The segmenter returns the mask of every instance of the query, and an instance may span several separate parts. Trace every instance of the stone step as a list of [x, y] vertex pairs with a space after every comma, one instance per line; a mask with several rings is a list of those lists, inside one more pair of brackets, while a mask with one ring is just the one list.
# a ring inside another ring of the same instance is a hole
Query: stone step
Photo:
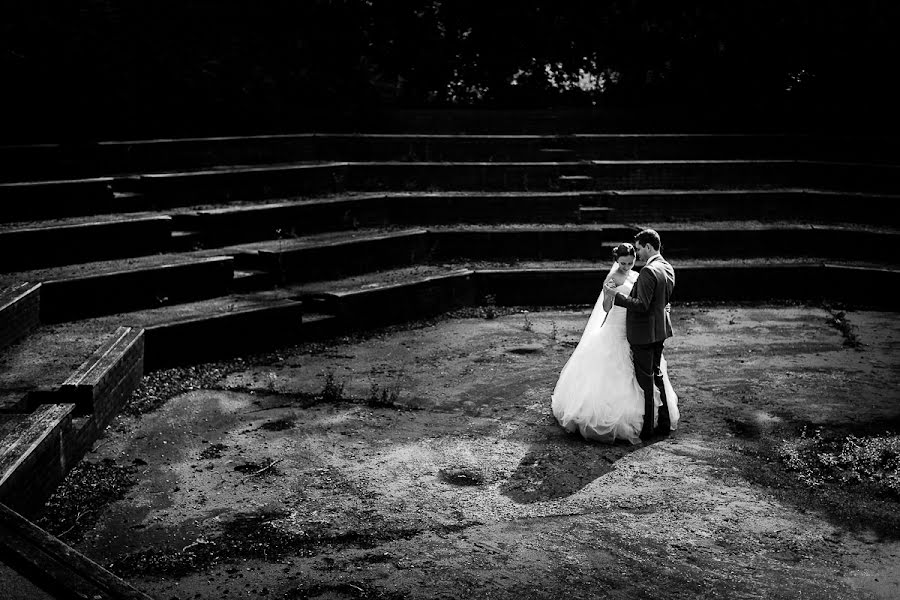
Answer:
[[0, 146], [0, 162], [8, 167], [7, 177], [36, 178], [49, 176], [57, 179], [131, 174], [150, 171], [171, 171], [225, 165], [254, 164], [323, 160], [424, 160], [429, 161], [490, 160], [504, 161], [533, 160], [544, 148], [570, 150], [585, 158], [605, 160], [662, 159], [750, 159], [767, 158], [780, 159], [857, 160], [900, 163], [900, 152], [895, 138], [877, 135], [822, 135], [780, 134], [584, 133], [564, 135], [492, 135], [417, 133], [412, 134], [370, 133], [317, 133], [174, 139], [107, 141], [70, 147], [62, 144]]
[[[900, 194], [879, 194], [804, 188], [774, 188], [770, 189], [687, 189], [683, 190], [663, 189], [612, 190], [598, 193], [594, 198], [602, 206], [616, 209], [618, 220], [642, 220], [659, 221], [682, 220], [710, 220], [795, 219], [809, 222], [874, 223], [900, 225], [896, 208], [900, 199]], [[860, 203], [868, 207], [866, 211], [849, 210], [849, 206]]]
[[0, 203], [3, 207], [0, 217], [0, 222], [22, 221], [106, 212], [115, 212], [116, 202], [112, 192], [113, 179], [105, 177], [95, 178], [81, 179], [0, 183]]
[[134, 256], [169, 250], [172, 224], [172, 217], [160, 215], [48, 225], [37, 224], [27, 227], [16, 227], [0, 228], [0, 255], [4, 256], [0, 269], [7, 272], [63, 264], [72, 264], [111, 258]]
[[282, 281], [303, 281], [334, 278], [339, 276], [417, 263], [426, 260], [428, 251], [427, 231], [422, 228], [394, 231], [366, 230], [309, 236], [302, 238], [270, 241], [236, 247], [240, 252], [235, 255], [236, 264], [242, 269], [246, 268], [267, 271]]
[[[444, 311], [491, 301], [499, 305], [538, 306], [593, 304], [601, 292], [602, 283], [609, 271], [609, 263], [593, 261], [525, 261], [517, 263], [480, 261], [464, 262], [375, 272], [347, 278], [289, 286], [287, 291], [323, 312], [334, 314], [341, 319], [340, 328], [359, 329], [438, 314]], [[895, 303], [889, 297], [859, 298], [857, 292], [841, 284], [849, 278], [874, 277], [900, 284], [900, 266], [889, 268], [870, 265], [830, 263], [817, 258], [800, 261], [765, 258], [746, 258], [727, 260], [680, 260], [675, 263], [677, 282], [675, 303], [702, 301], [789, 301], [818, 302], [824, 300], [861, 302], [881, 310], [895, 310]]]
[[32, 413], [0, 415], [0, 503], [15, 509], [33, 511], [63, 477], [66, 471], [64, 445], [75, 408], [74, 404], [50, 404], [38, 406]]
[[[337, 278], [373, 270], [462, 259], [477, 260], [610, 260], [612, 247], [623, 241], [630, 241], [643, 226], [638, 224], [621, 225], [611, 224], [598, 225], [544, 226], [512, 224], [503, 226], [434, 227], [424, 229], [391, 231], [365, 230], [304, 237], [292, 240], [276, 240], [234, 247], [239, 268], [249, 267], [270, 272], [282, 282], [298, 282]], [[652, 223], [662, 237], [664, 254], [674, 257], [695, 257], [699, 255], [725, 259], [744, 257], [816, 257], [842, 260], [850, 246], [865, 254], [898, 240], [899, 230], [787, 223], [745, 223], [739, 228], [728, 222], [702, 224], [682, 223]]]
[[101, 349], [117, 344], [124, 328], [135, 333], [141, 330], [143, 370], [151, 370], [162, 365], [187, 364], [247, 352], [298, 339], [302, 317], [302, 303], [292, 299], [292, 293], [281, 289], [261, 292], [222, 295], [208, 299], [89, 318], [52, 325], [42, 325], [25, 338], [0, 352], [0, 413], [23, 411], [47, 400], [48, 395], [58, 394], [75, 402], [78, 396], [66, 394], [65, 386], [72, 383], [79, 373], [102, 373], [107, 371], [99, 367], [107, 353]]
[[280, 197], [288, 195], [332, 193], [343, 189], [347, 163], [318, 161], [286, 164], [246, 165], [179, 171], [140, 174], [129, 178], [129, 185], [141, 193], [157, 207], [165, 208], [183, 206], [205, 202], [213, 202]]
[[234, 261], [231, 255], [183, 260], [176, 263], [165, 263], [113, 271], [101, 272], [44, 281], [41, 290], [41, 318], [43, 322], [51, 323], [163, 305], [181, 303], [200, 298], [213, 297], [227, 293], [233, 283]]
[[205, 242], [211, 245], [277, 237], [289, 237], [307, 233], [363, 227], [394, 225], [429, 225], [449, 223], [492, 223], [517, 222], [556, 223], [575, 222], [579, 205], [598, 201], [603, 196], [596, 192], [458, 192], [391, 192], [341, 195], [336, 197], [230, 206], [200, 210], [180, 216], [185, 226], [203, 232]]
[[581, 223], [608, 223], [616, 214], [617, 209], [605, 206], [583, 206], [579, 208], [579, 214], [578, 221]]
[[604, 260], [609, 259], [613, 247], [621, 241], [633, 239], [637, 229], [626, 225], [608, 225], [604, 226], [574, 225], [564, 227], [520, 225], [516, 224], [499, 227], [482, 226], [478, 227], [437, 227], [428, 229], [429, 254], [432, 261], [464, 259], [483, 260], [575, 260], [589, 259]]
[[560, 189], [559, 177], [566, 175], [582, 174], [584, 165], [579, 162], [421, 162], [396, 161], [346, 162], [345, 170], [346, 176], [345, 189], [357, 191], [390, 190], [446, 190], [469, 191], [477, 190], [510, 191], [555, 191]]
[[586, 172], [594, 177], [596, 189], [707, 189], [766, 189], [792, 187], [869, 192], [897, 193], [900, 189], [900, 165], [797, 160], [759, 160], [687, 160], [589, 161]]
[[[272, 165], [147, 174], [127, 180], [155, 207], [177, 207], [200, 203], [280, 197], [293, 194], [319, 194], [344, 190], [357, 191], [391, 190], [398, 191], [449, 189], [455, 190], [534, 191], [558, 190], [565, 185], [601, 190], [664, 188], [671, 189], [766, 189], [792, 187], [895, 193], [900, 189], [900, 166], [788, 160], [687, 160], [596, 161], [586, 162], [357, 162]], [[73, 209], [57, 206], [59, 211], [44, 206], [43, 217], [71, 214]], [[1, 184], [0, 195], [12, 185], [45, 188], [49, 182]], [[74, 213], [98, 212], [96, 202], [90, 210], [79, 208]], [[70, 182], [75, 188], [84, 182]], [[124, 185], [123, 181], [115, 180], [114, 185]], [[67, 182], [50, 182], [61, 186]]]
[[40, 284], [22, 281], [0, 289], [0, 350], [24, 337], [40, 324]]
[[[334, 278], [374, 270], [448, 260], [607, 259], [613, 244], [630, 240], [643, 225], [606, 223], [557, 226], [527, 224], [451, 226], [393, 230], [372, 229], [336, 232], [251, 243], [210, 250], [68, 266], [7, 274], [0, 282], [8, 287], [24, 281], [41, 281], [41, 318], [45, 323], [65, 321], [144, 308], [182, 303], [235, 291], [249, 291], [281, 283]], [[742, 223], [739, 228], [728, 222], [702, 223], [656, 223], [651, 223], [663, 236], [665, 254], [675, 257], [707, 256], [722, 258], [746, 256], [815, 256], [840, 260], [847, 247], [877, 254], [879, 245], [896, 241], [897, 229], [887, 228], [835, 226], [790, 222], [774, 223]], [[235, 278], [234, 269], [245, 272]]]
[[[31, 600], [44, 600], [50, 598], [73, 598], [147, 600], [151, 598], [114, 574], [38, 527], [26, 518], [6, 506], [0, 505], [0, 551], [16, 568], [41, 587], [41, 591], [18, 585], [19, 589], [12, 592], [18, 595], [9, 597]], [[32, 501], [32, 509], [41, 504], [36, 501]], [[19, 597], [18, 592], [28, 595]], [[43, 590], [50, 590], [46, 596]]]

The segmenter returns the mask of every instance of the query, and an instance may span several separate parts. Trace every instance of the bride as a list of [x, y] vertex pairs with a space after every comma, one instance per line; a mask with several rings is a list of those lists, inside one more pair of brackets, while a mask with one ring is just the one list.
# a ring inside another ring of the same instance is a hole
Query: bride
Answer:
[[[579, 431], [584, 438], [610, 443], [622, 438], [634, 444], [640, 443], [639, 435], [643, 424], [644, 394], [636, 379], [630, 346], [626, 338], [625, 308], [613, 305], [612, 299], [601, 293], [576, 348], [562, 370], [552, 396], [551, 408], [555, 417], [567, 431]], [[603, 285], [612, 279], [617, 285], [616, 291], [628, 296], [638, 276], [632, 270], [637, 252], [632, 244], [622, 243], [613, 250], [614, 264]], [[663, 357], [661, 364], [672, 431], [676, 428], [679, 417], [676, 395], [668, 378], [666, 361]], [[658, 390], [655, 390], [656, 406], [662, 406]]]

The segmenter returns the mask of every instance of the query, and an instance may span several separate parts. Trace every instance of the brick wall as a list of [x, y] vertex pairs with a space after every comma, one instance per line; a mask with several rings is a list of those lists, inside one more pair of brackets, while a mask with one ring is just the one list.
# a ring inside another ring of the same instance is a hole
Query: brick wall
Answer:
[[40, 303], [40, 284], [33, 284], [25, 282], [14, 286], [0, 293], [0, 350], [26, 335], [33, 329], [39, 325]]
[[68, 460], [73, 406], [69, 404], [39, 406], [33, 413], [16, 416], [20, 424], [13, 433], [3, 438], [3, 469], [4, 479], [0, 485], [0, 501], [26, 516], [32, 515], [52, 492], [64, 476], [68, 467], [75, 463]]

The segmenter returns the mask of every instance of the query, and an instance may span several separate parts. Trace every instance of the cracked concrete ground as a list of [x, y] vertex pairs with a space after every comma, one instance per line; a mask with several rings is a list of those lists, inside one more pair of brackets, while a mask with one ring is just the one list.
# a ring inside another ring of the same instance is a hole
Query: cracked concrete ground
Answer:
[[674, 307], [676, 336], [666, 345], [672, 381], [681, 399], [682, 425], [672, 437], [640, 446], [595, 444], [560, 430], [549, 411], [550, 392], [588, 317], [588, 310], [546, 310], [486, 318], [460, 316], [277, 352], [268, 361], [231, 369], [212, 384], [178, 395], [142, 417], [121, 415], [84, 461], [127, 466], [135, 482], [122, 498], [107, 505], [71, 544], [156, 598], [558, 598], [900, 598], [900, 499], [848, 484], [807, 482], [785, 464], [779, 449], [803, 436], [804, 426], [862, 437], [900, 431], [900, 325], [894, 313], [855, 311], [846, 315], [863, 347], [846, 346], [846, 334], [829, 324], [832, 313], [813, 307], [681, 306]]

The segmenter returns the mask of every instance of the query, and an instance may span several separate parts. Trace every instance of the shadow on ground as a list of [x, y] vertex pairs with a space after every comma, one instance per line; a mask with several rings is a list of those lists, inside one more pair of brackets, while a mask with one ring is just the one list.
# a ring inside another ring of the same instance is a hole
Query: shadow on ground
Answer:
[[502, 494], [519, 504], [525, 504], [563, 498], [573, 495], [594, 481], [613, 471], [615, 462], [640, 447], [624, 442], [613, 445], [587, 442], [577, 433], [567, 433], [554, 424], [544, 426], [542, 439], [533, 442], [513, 473], [501, 487]]

